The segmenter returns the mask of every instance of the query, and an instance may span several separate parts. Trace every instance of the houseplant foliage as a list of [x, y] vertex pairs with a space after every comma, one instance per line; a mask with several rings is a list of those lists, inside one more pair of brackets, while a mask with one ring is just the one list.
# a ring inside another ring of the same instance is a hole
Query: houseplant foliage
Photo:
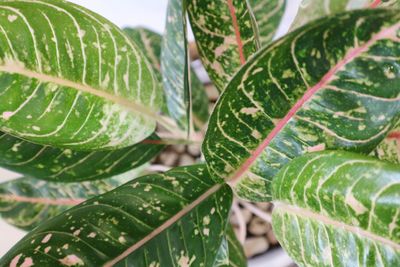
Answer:
[[[31, 231], [0, 260], [2, 266], [247, 266], [243, 252], [228, 221], [234, 196], [249, 201], [274, 201], [273, 226], [280, 243], [300, 266], [400, 266], [400, 173], [398, 144], [400, 111], [400, 14], [397, 1], [325, 1], [324, 19], [307, 15], [318, 11], [322, 1], [308, 1], [303, 5], [289, 34], [272, 42], [285, 6], [284, 1], [188, 0], [169, 0], [166, 33], [163, 37], [143, 29], [120, 29], [100, 16], [79, 6], [64, 1], [9, 0], [0, 2], [0, 131], [0, 165], [21, 173], [26, 177], [0, 184], [0, 213], [12, 224]], [[149, 161], [167, 145], [196, 143], [208, 119], [208, 126], [202, 145], [205, 161], [197, 165], [174, 168], [164, 173], [152, 173], [136, 178], [140, 172], [137, 168]], [[221, 95], [209, 119], [204, 89], [190, 67], [186, 26], [186, 14], [193, 30], [201, 59]], [[263, 15], [263, 9], [273, 10]]]

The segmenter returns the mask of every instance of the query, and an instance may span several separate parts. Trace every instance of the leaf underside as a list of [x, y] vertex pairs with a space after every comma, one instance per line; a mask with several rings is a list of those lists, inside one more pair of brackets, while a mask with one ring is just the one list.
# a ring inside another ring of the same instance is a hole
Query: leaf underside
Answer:
[[312, 151], [328, 149], [344, 149], [368, 154], [382, 141], [398, 120], [400, 106], [400, 68], [397, 62], [400, 55], [399, 12], [387, 10], [362, 10], [342, 14], [317, 21], [297, 30], [260, 51], [235, 76], [222, 95], [211, 117], [203, 148], [207, 163], [214, 177], [230, 180], [236, 187], [236, 193], [242, 198], [257, 201], [270, 201], [270, 182], [276, 173], [286, 164], [296, 157]]
[[276, 208], [273, 213], [273, 223], [274, 231], [280, 243], [295, 261], [301, 266], [400, 266], [400, 169], [398, 165], [383, 162], [375, 159], [346, 152], [317, 152], [295, 159], [286, 167], [280, 171], [273, 183], [273, 193]]
[[190, 131], [191, 117], [191, 92], [189, 78], [189, 73], [190, 65], [189, 64], [187, 37], [185, 9], [184, 1], [180, 0], [169, 0], [167, 10], [167, 16], [165, 32], [163, 37], [161, 57], [161, 73], [162, 73], [164, 89], [168, 108], [170, 116], [174, 119], [181, 128], [187, 131]]
[[160, 139], [154, 134], [141, 143], [125, 148], [115, 150], [87, 152], [79, 151], [74, 151], [70, 149], [62, 149], [34, 144], [0, 132], [0, 166], [7, 169], [17, 172], [30, 177], [56, 182], [73, 182], [102, 179], [111, 177], [125, 172], [138, 167], [148, 162], [165, 148], [166, 145], [156, 144]]
[[85, 202], [44, 223], [30, 233], [22, 240], [0, 261], [0, 265], [20, 264], [27, 261], [39, 266], [51, 266], [68, 263], [72, 265], [103, 266], [171, 266], [213, 266], [215, 259], [223, 238], [233, 194], [227, 185], [216, 185], [210, 178], [205, 165], [194, 166], [177, 168], [163, 174], [148, 175], [134, 180], [110, 192]]
[[0, 108], [0, 130], [7, 133], [38, 143], [60, 147], [84, 150], [125, 147], [141, 141], [155, 130], [155, 115], [160, 105], [161, 96], [157, 80], [152, 72], [150, 65], [134, 43], [113, 24], [101, 17], [79, 6], [62, 1], [7, 0], [0, 3], [0, 94], [2, 101]]

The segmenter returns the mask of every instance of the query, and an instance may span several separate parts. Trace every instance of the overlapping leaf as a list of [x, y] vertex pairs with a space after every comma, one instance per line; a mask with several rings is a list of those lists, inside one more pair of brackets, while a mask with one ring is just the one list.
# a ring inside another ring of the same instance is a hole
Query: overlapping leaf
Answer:
[[186, 5], [184, 0], [169, 0], [168, 5], [166, 27], [162, 44], [161, 61], [161, 69], [168, 110], [172, 118], [173, 117], [180, 127], [189, 132], [191, 125], [191, 93], [189, 73], [190, 66], [188, 52], [187, 35], [186, 10]]
[[225, 237], [221, 245], [220, 249], [218, 253], [217, 260], [214, 265], [214, 267], [247, 267], [247, 259], [244, 253], [243, 247], [238, 240], [235, 234], [231, 225], [228, 225], [226, 230]]
[[285, 10], [286, 0], [250, 0], [249, 2], [256, 20], [258, 26], [258, 30], [260, 41], [262, 45], [266, 45], [272, 41], [280, 23]]
[[90, 266], [138, 266], [213, 266], [225, 229], [232, 199], [232, 192], [228, 186], [215, 184], [210, 177], [204, 165], [176, 168], [164, 174], [158, 174], [141, 177], [110, 192], [90, 200], [65, 212], [35, 229], [22, 240], [0, 261], [0, 265], [21, 264], [28, 262], [40, 266], [56, 266], [61, 264], [73, 266], [85, 265]]
[[37, 145], [0, 132], [0, 166], [22, 174], [25, 176], [57, 182], [74, 182], [100, 179], [107, 178], [120, 174], [145, 164], [158, 154], [166, 145], [158, 144], [159, 139], [156, 135], [153, 135], [141, 143], [125, 148], [114, 150], [85, 152], [83, 151], [74, 151], [70, 149], [60, 149], [48, 146]]
[[[146, 52], [145, 54], [149, 59], [152, 65], [156, 70], [160, 70], [160, 64], [161, 48], [162, 36], [157, 33], [151, 31], [143, 28], [127, 28], [123, 30]], [[208, 98], [206, 94], [204, 86], [192, 68], [190, 68], [190, 82], [192, 94], [192, 117], [194, 124], [200, 128], [207, 122], [209, 115], [208, 107], [209, 103]], [[168, 107], [164, 111], [169, 114]]]
[[107, 192], [137, 176], [140, 170], [135, 170], [123, 175], [99, 181], [75, 183], [68, 184], [42, 181], [32, 178], [21, 178], [0, 184], [0, 211], [1, 217], [9, 223], [19, 228], [26, 230], [31, 230], [48, 219], [52, 218], [64, 211], [88, 199]]
[[303, 0], [299, 8], [298, 12], [294, 21], [291, 27], [292, 30], [304, 25], [312, 21], [326, 16], [345, 11], [356, 9], [369, 8], [383, 7], [400, 8], [400, 1], [396, 0], [383, 1], [377, 0]]
[[67, 148], [87, 150], [105, 148], [126, 147], [142, 140], [154, 131], [161, 94], [157, 81], [148, 62], [133, 42], [109, 21], [79, 6], [62, 1], [7, 0], [0, 3], [0, 80], [1, 84], [0, 91], [1, 102], [0, 109], [0, 130], [37, 143]]
[[398, 165], [391, 164], [367, 157], [345, 152], [320, 152], [311, 154], [295, 159], [286, 167], [280, 171], [273, 183], [273, 194], [276, 206], [273, 215], [273, 223], [274, 231], [281, 244], [295, 261], [302, 266], [400, 266], [400, 169]]
[[400, 13], [395, 10], [361, 10], [335, 16], [318, 21], [301, 28], [261, 51], [246, 64], [233, 79], [221, 97], [212, 115], [203, 148], [207, 163], [214, 176], [230, 181], [234, 185], [239, 196], [256, 201], [270, 200], [270, 181], [279, 170], [292, 159], [310, 151], [341, 148], [368, 154], [376, 147], [396, 123], [400, 114], [400, 68], [398, 62], [400, 55]]
[[200, 0], [187, 0], [188, 12], [193, 32], [195, 36], [201, 59], [210, 77], [213, 81], [219, 91], [223, 91], [228, 82], [246, 60], [258, 50], [258, 37], [255, 22], [247, 1], [237, 0], [210, 0], [206, 1]]

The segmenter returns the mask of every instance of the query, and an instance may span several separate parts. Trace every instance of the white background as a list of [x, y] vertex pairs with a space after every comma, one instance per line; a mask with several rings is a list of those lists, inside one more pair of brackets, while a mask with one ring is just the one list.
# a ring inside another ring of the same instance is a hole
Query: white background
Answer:
[[[86, 7], [93, 11], [102, 15], [121, 27], [132, 26], [144, 26], [160, 33], [163, 32], [165, 21], [165, 12], [167, 4], [167, 0], [115, 0], [110, 1], [100, 0], [96, 1], [84, 0], [71, 0], [71, 1]], [[10, 249], [18, 240], [22, 238], [25, 233], [7, 224], [0, 219], [0, 257]], [[256, 258], [249, 266], [256, 267], [256, 266], [263, 267], [277, 267], [286, 266], [290, 261], [286, 255], [279, 251], [273, 252], [273, 259], [268, 259], [268, 263], [266, 258]], [[282, 23], [280, 26], [277, 36], [283, 35], [287, 30], [298, 8], [300, 0], [290, 0]], [[5, 170], [0, 169], [0, 181], [4, 181], [10, 179], [18, 177], [18, 175]]]

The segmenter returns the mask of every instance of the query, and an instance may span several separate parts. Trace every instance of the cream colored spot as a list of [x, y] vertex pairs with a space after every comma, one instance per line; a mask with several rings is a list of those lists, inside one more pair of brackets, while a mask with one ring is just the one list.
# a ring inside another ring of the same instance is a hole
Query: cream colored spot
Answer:
[[73, 255], [69, 255], [64, 258], [60, 260], [59, 259], [60, 263], [61, 263], [67, 266], [83, 266], [84, 264], [84, 263], [80, 258], [75, 255], [71, 254]]
[[203, 229], [203, 233], [205, 236], [209, 236], [210, 230], [209, 228], [205, 228]]
[[2, 117], [4, 120], [8, 120], [9, 118], [13, 116], [13, 112], [9, 111], [6, 111], [2, 113]]
[[247, 115], [255, 115], [259, 110], [258, 108], [252, 107], [250, 108], [242, 108], [240, 112]]
[[345, 203], [353, 209], [357, 216], [363, 214], [369, 210], [360, 202], [353, 196], [352, 192], [348, 192], [345, 199]]
[[43, 239], [41, 242], [44, 243], [46, 243], [51, 239], [52, 235], [53, 234], [47, 234]]
[[18, 17], [15, 15], [9, 15], [8, 18], [9, 22], [14, 22]]
[[21, 267], [30, 267], [34, 265], [33, 262], [32, 258], [28, 257], [26, 258], [25, 258], [24, 262], [19, 266]]

